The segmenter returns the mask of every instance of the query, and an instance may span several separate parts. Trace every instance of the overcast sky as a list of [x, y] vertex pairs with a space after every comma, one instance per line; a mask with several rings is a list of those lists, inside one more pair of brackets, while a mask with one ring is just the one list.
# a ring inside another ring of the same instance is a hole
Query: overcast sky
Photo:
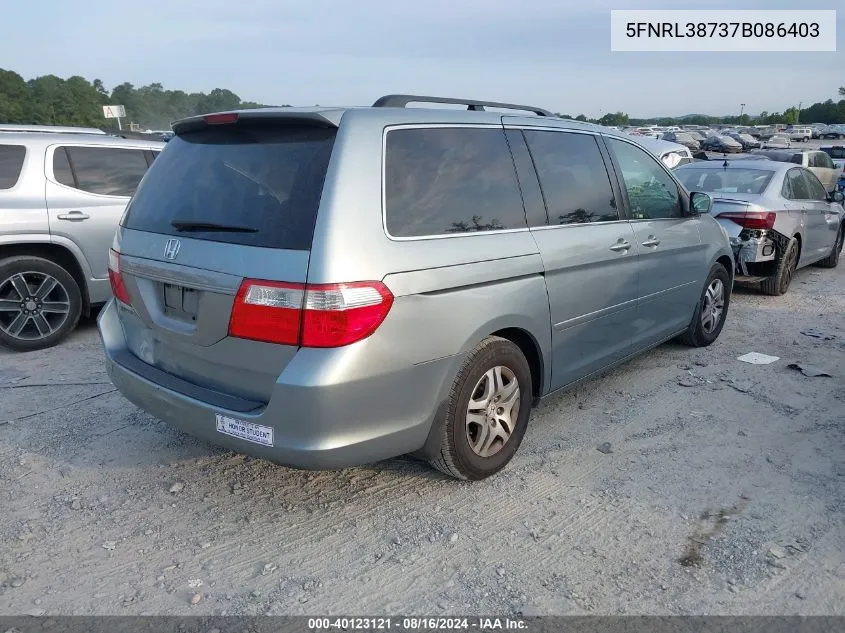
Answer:
[[[469, 0], [151, 0], [135, 4], [109, 0], [17, 2], [8, 0], [3, 9], [0, 67], [14, 70], [27, 79], [44, 74], [101, 78], [109, 89], [125, 80], [138, 86], [160, 81], [168, 89], [206, 92], [216, 87], [231, 89], [245, 100], [298, 105], [368, 105], [384, 93], [409, 92], [526, 103], [573, 115], [584, 113], [590, 116], [621, 110], [635, 116], [738, 113], [742, 102], [746, 112], [779, 111], [803, 101], [805, 105], [837, 96], [837, 87], [845, 84], [845, 5], [839, 0], [797, 2], [781, 0]], [[616, 53], [610, 52], [610, 9], [791, 9], [798, 8], [837, 9], [838, 51], [830, 53]]]

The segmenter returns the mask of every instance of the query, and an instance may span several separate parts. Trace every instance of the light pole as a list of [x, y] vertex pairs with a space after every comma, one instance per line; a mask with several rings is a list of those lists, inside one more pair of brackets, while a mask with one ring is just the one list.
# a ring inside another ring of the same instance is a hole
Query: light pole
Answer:
[[744, 108], [746, 104], [742, 103], [741, 104], [741, 109], [739, 121], [739, 124], [742, 125], [743, 119], [742, 120], [744, 109]]
[[796, 114], [796, 123], [797, 125], [800, 121], [800, 111], [802, 103], [803, 102], [799, 102], [798, 108]]

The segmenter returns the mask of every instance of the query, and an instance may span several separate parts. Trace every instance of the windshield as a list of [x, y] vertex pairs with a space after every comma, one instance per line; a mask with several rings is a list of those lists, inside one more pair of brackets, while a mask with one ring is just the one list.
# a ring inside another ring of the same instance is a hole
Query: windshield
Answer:
[[[311, 127], [278, 127], [241, 124], [208, 129], [176, 136], [156, 160], [139, 187], [128, 208], [124, 224], [125, 228], [169, 235], [181, 234], [190, 228], [190, 238], [254, 246], [300, 250], [310, 250], [318, 207], [336, 130]], [[233, 227], [238, 230], [220, 230], [220, 227]]]
[[711, 168], [707, 169], [692, 167], [685, 167], [676, 171], [679, 178], [686, 188], [691, 191], [700, 191], [710, 193], [737, 193], [760, 194], [764, 191], [773, 176], [774, 172], [755, 169], [736, 168], [716, 170]]

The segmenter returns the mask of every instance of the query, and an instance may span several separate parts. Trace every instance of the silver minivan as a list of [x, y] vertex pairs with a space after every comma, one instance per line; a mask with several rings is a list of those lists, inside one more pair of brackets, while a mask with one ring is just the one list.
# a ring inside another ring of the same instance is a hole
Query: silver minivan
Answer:
[[[364, 108], [263, 109], [207, 115], [182, 120], [127, 208], [109, 257], [115, 298], [98, 317], [109, 375], [117, 387], [134, 404], [177, 427], [212, 442], [282, 464], [311, 469], [347, 467], [413, 452], [456, 479], [483, 479], [505, 466], [519, 447], [535, 402], [679, 335], [692, 346], [708, 346], [720, 335], [728, 310], [734, 267], [729, 239], [709, 214], [709, 196], [685, 191], [668, 168], [627, 135], [593, 125], [559, 119], [542, 109], [498, 103], [393, 95]], [[405, 107], [428, 101], [461, 105], [466, 109]]]
[[150, 165], [164, 146], [162, 142], [129, 140], [106, 134], [98, 129], [52, 126], [1, 125], [0, 130], [0, 344], [18, 351], [41, 349], [57, 344], [73, 330], [81, 315], [88, 315], [112, 297], [108, 274], [108, 250], [126, 205]]

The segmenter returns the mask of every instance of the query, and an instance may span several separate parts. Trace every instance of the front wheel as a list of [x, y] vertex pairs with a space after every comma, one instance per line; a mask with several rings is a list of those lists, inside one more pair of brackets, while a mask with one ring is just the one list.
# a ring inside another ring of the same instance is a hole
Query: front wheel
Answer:
[[697, 305], [695, 313], [687, 331], [680, 339], [688, 345], [696, 347], [706, 347], [713, 343], [719, 336], [723, 328], [728, 311], [730, 300], [730, 292], [731, 276], [722, 264], [716, 263], [708, 275], [702, 295]]
[[452, 385], [446, 410], [439, 455], [430, 462], [434, 467], [451, 476], [463, 480], [480, 480], [495, 474], [508, 463], [518, 448], [526, 431], [532, 400], [532, 379], [529, 365], [520, 348], [511, 341], [497, 337], [489, 337], [480, 343], [467, 357]]
[[0, 261], [0, 343], [16, 351], [29, 351], [51, 347], [63, 339], [75, 328], [82, 312], [82, 298], [78, 284], [66, 270], [52, 261], [40, 257], [18, 256]]

